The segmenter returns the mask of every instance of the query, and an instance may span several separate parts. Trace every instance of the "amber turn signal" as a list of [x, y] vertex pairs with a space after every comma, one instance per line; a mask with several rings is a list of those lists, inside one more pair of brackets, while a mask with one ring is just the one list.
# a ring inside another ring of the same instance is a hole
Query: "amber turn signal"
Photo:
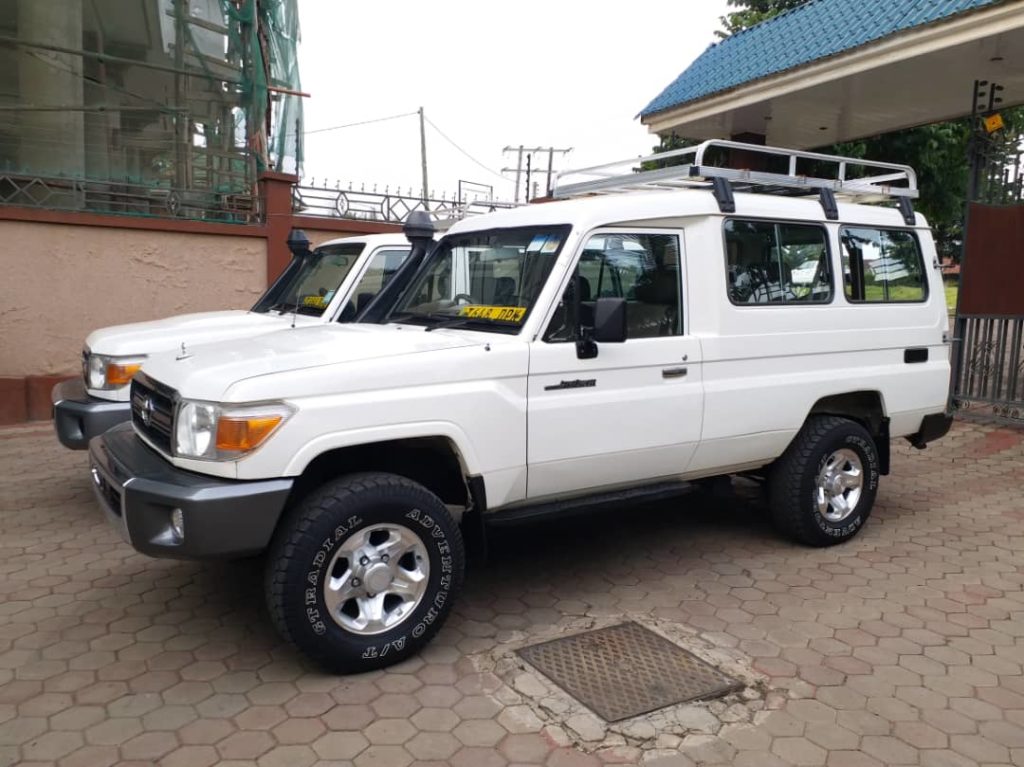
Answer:
[[111, 362], [107, 364], [106, 371], [106, 383], [108, 387], [117, 387], [125, 385], [129, 383], [134, 374], [140, 370], [142, 362], [124, 364], [120, 364]]
[[217, 427], [216, 445], [217, 451], [242, 452], [251, 451], [260, 445], [283, 420], [283, 415], [275, 415], [261, 416], [223, 416], [219, 419]]

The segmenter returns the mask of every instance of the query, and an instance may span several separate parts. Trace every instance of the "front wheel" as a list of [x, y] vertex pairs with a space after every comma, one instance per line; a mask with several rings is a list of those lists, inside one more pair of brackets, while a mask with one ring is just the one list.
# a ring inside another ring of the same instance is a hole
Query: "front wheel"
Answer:
[[811, 416], [788, 448], [772, 468], [769, 480], [769, 500], [775, 523], [781, 531], [803, 543], [815, 546], [830, 546], [852, 538], [861, 528], [871, 512], [877, 491], [879, 475], [879, 461], [876, 446], [871, 436], [859, 423], [837, 416]]
[[463, 582], [464, 552], [460, 531], [440, 499], [421, 485], [396, 475], [370, 472], [334, 480], [302, 501], [282, 524], [269, 551], [266, 567], [268, 609], [278, 629], [286, 639], [325, 668], [338, 673], [355, 673], [384, 667], [411, 657], [430, 641], [448, 615]]

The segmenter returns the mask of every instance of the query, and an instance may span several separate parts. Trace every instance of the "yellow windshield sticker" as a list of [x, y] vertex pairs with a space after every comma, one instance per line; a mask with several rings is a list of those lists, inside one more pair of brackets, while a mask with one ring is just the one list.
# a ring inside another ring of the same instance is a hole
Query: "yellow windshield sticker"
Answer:
[[460, 308], [459, 316], [473, 318], [482, 318], [494, 320], [517, 322], [521, 321], [525, 315], [526, 311], [526, 307], [493, 306], [481, 305], [468, 305]]
[[303, 306], [321, 309], [325, 309], [328, 303], [324, 296], [314, 295], [304, 296], [301, 302]]

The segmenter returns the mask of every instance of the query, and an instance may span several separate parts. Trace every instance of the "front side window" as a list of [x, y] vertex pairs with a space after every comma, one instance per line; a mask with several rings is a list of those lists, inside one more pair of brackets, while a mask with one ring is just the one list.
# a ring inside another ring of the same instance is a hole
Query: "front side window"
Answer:
[[451, 235], [441, 241], [422, 266], [418, 276], [388, 317], [390, 321], [431, 326], [460, 327], [494, 332], [517, 333], [531, 312], [569, 232], [569, 226], [502, 229]]
[[320, 317], [322, 315], [346, 277], [358, 260], [365, 246], [363, 243], [340, 243], [320, 247], [304, 257], [294, 259], [283, 274], [252, 309], [256, 312], [281, 311]]
[[[601, 297], [624, 298], [626, 302], [627, 339], [682, 335], [681, 262], [678, 236], [665, 234], [639, 234], [598, 233], [588, 240], [578, 262], [577, 269], [549, 325], [545, 340], [553, 342], [575, 340], [578, 336], [578, 326], [592, 327], [595, 301]], [[579, 292], [578, 319], [574, 297], [578, 285]]]
[[351, 298], [344, 307], [338, 317], [339, 322], [351, 322], [364, 307], [387, 285], [409, 254], [409, 249], [382, 249], [374, 253], [367, 268], [364, 272], [355, 288], [351, 293]]
[[731, 301], [739, 305], [756, 304], [826, 303], [831, 301], [833, 293], [829, 265], [829, 256], [825, 230], [819, 226], [765, 221], [751, 221], [731, 219], [725, 223], [725, 240], [727, 256], [728, 293]]
[[856, 227], [844, 227], [841, 231], [844, 288], [847, 298], [854, 302], [919, 302], [927, 299], [927, 286], [923, 260], [916, 236], [911, 231]]

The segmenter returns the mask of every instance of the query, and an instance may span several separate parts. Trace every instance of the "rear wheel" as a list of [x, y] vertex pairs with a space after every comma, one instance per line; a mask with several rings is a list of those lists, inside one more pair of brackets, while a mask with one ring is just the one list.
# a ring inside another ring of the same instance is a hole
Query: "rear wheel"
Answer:
[[413, 655], [430, 641], [449, 613], [463, 580], [464, 554], [460, 531], [441, 500], [417, 483], [395, 475], [376, 473], [355, 475], [331, 482], [301, 502], [278, 531], [267, 560], [267, 595], [270, 614], [282, 635], [323, 667], [339, 673], [353, 673], [384, 667]]
[[815, 546], [830, 546], [852, 538], [861, 528], [871, 512], [877, 491], [879, 474], [879, 459], [873, 438], [861, 425], [848, 419], [834, 416], [811, 416], [793, 442], [772, 468], [769, 481], [769, 498], [774, 521], [781, 531], [803, 543]]

